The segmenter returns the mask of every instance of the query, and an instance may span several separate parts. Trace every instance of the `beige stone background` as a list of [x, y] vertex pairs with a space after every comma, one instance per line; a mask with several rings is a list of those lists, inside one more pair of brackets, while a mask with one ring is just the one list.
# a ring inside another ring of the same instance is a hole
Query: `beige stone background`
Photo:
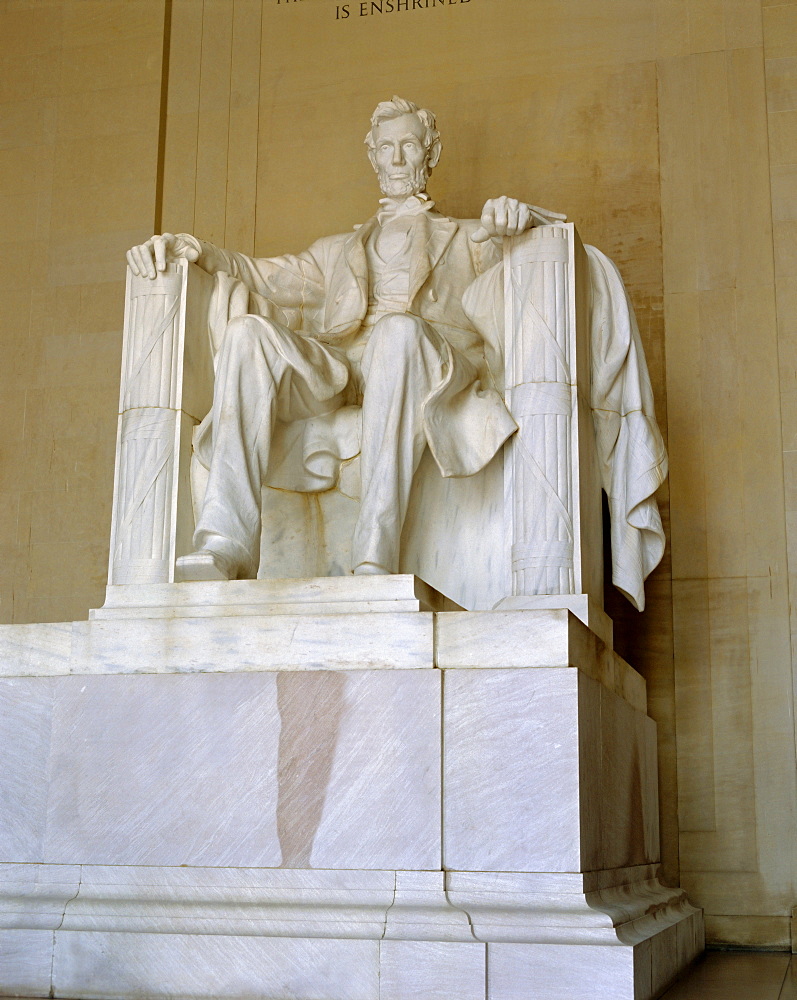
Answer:
[[507, 193], [569, 214], [582, 234], [616, 259], [634, 299], [651, 370], [660, 422], [669, 440], [672, 476], [659, 497], [671, 541], [665, 561], [648, 584], [649, 609], [641, 616], [612, 596], [618, 648], [648, 679], [651, 711], [659, 724], [664, 874], [706, 909], [709, 941], [790, 949], [792, 907], [797, 905], [793, 646], [797, 619], [789, 607], [797, 578], [797, 3], [741, 0], [476, 0], [399, 13], [336, 20], [333, 0], [0, 0], [0, 381], [0, 621], [78, 620], [104, 602], [123, 301], [124, 249], [158, 231], [188, 231], [231, 248], [262, 254], [301, 249], [319, 235], [346, 230], [372, 213], [378, 192], [361, 144], [374, 103], [398, 92], [435, 109], [444, 133], [444, 156], [430, 187], [444, 212], [472, 217], [488, 196]]

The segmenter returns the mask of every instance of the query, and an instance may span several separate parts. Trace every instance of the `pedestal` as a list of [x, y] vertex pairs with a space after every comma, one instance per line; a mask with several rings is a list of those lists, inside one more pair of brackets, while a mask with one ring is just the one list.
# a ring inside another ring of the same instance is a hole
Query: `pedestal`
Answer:
[[314, 1000], [606, 1000], [650, 1000], [703, 949], [702, 918], [681, 892], [659, 884], [655, 725], [646, 715], [644, 680], [568, 609], [469, 613], [437, 609], [451, 606], [414, 577], [111, 587], [107, 604], [90, 621], [63, 626], [7, 626], [0, 628], [0, 685], [2, 696], [0, 855], [0, 994], [73, 998], [203, 997]]

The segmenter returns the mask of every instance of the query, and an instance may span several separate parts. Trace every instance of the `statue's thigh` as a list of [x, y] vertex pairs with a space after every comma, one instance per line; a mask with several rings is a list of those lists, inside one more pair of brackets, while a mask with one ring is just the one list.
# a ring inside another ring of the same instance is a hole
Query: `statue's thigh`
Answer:
[[421, 358], [429, 362], [442, 364], [448, 357], [448, 348], [442, 336], [422, 318], [407, 314], [388, 314], [375, 324], [362, 359], [363, 375], [367, 385], [372, 376], [381, 380], [403, 378], [407, 371], [413, 369]]
[[255, 350], [249, 358], [259, 357], [272, 376], [276, 391], [277, 417], [284, 422], [296, 421], [334, 411], [349, 403], [351, 374], [350, 364], [343, 353], [303, 334], [291, 330], [274, 321], [255, 315], [249, 315], [232, 321], [229, 330], [238, 340], [246, 339]]

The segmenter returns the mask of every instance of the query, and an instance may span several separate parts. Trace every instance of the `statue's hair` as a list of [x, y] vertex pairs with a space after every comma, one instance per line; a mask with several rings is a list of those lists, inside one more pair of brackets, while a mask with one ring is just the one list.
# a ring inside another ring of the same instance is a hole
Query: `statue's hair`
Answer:
[[382, 122], [400, 117], [406, 114], [415, 114], [425, 128], [424, 145], [430, 156], [430, 165], [434, 167], [439, 159], [441, 148], [440, 134], [436, 127], [436, 119], [434, 114], [427, 109], [420, 108], [413, 102], [394, 95], [391, 101], [381, 102], [376, 108], [371, 118], [371, 127], [365, 138], [365, 143], [372, 152], [375, 148], [375, 141], [374, 134], [377, 128]]

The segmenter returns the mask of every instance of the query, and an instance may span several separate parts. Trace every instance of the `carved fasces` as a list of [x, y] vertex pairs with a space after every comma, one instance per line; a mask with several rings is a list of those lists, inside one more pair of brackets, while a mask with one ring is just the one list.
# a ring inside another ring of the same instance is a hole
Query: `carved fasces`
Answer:
[[[182, 260], [170, 265], [153, 280], [128, 273], [109, 575], [109, 584], [171, 582], [185, 500], [178, 497], [178, 482], [186, 477], [183, 468], [190, 458], [190, 430], [199, 419], [184, 392], [184, 373], [187, 365], [195, 371], [208, 365], [209, 351], [204, 323], [193, 335], [185, 306], [189, 269], [197, 275], [205, 274]], [[191, 282], [206, 286], [201, 276]]]
[[571, 224], [538, 227], [505, 242], [505, 371], [507, 404], [520, 429], [508, 444], [505, 459], [505, 522], [511, 562], [512, 596], [574, 594], [582, 590], [578, 493], [579, 400], [577, 372], [586, 368], [577, 357], [577, 322], [574, 255], [577, 237]]

